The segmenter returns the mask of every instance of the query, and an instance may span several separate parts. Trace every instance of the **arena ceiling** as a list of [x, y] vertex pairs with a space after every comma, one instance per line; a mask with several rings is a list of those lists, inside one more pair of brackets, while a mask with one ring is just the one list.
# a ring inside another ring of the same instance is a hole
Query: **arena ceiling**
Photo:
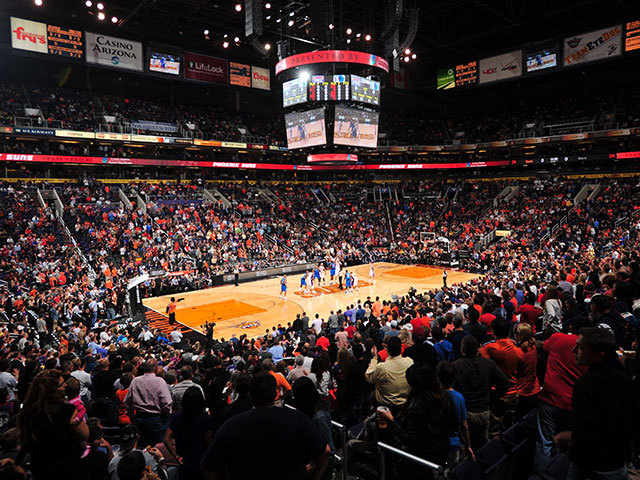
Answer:
[[[417, 7], [419, 27], [411, 48], [417, 54], [416, 65], [433, 67], [452, 60], [460, 60], [498, 51], [520, 44], [554, 38], [640, 17], [640, 2], [633, 0], [535, 0], [404, 0], [405, 17], [401, 29], [401, 39], [408, 23], [407, 13]], [[252, 47], [244, 45], [244, 0], [92, 0], [92, 8], [85, 5], [86, 0], [43, 0], [43, 6], [37, 8], [31, 0], [2, 0], [5, 12], [33, 17], [56, 18], [69, 22], [71, 17], [78, 26], [147, 41], [175, 45], [182, 48], [242, 58], [259, 57]], [[384, 44], [379, 38], [386, 25], [385, 6], [394, 0], [335, 0], [320, 2], [335, 28], [331, 33], [335, 47], [346, 47], [346, 28], [352, 28], [350, 48], [369, 50], [376, 53], [384, 53]], [[264, 9], [264, 39], [274, 45], [279, 40], [289, 40], [291, 50], [297, 52], [321, 48], [317, 43], [327, 44], [326, 40], [312, 43], [315, 36], [310, 30], [311, 0], [264, 0], [262, 5], [271, 4], [271, 9]], [[96, 5], [101, 1], [104, 5], [105, 21], [98, 21]], [[277, 55], [275, 46], [271, 51], [269, 60], [275, 63]], [[372, 35], [372, 42], [366, 42], [364, 38], [367, 33]], [[237, 35], [241, 39], [238, 47], [233, 40]], [[241, 13], [235, 10], [239, 2], [243, 7]], [[225, 40], [231, 42], [227, 49], [222, 48]], [[111, 16], [117, 16], [117, 23], [110, 23]]]

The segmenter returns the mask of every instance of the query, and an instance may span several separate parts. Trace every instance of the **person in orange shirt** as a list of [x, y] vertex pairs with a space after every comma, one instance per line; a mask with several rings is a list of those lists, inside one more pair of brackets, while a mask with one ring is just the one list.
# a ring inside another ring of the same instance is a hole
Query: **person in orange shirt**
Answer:
[[177, 306], [175, 299], [175, 297], [171, 297], [171, 300], [169, 304], [166, 309], [167, 314], [168, 312], [169, 318], [169, 323], [171, 324], [175, 324], [175, 314]]
[[276, 402], [282, 397], [286, 395], [291, 392], [291, 386], [284, 376], [281, 373], [273, 371], [273, 363], [270, 359], [266, 359], [263, 363], [263, 369], [269, 374], [273, 376], [276, 380], [277, 385], [276, 398], [275, 397]]

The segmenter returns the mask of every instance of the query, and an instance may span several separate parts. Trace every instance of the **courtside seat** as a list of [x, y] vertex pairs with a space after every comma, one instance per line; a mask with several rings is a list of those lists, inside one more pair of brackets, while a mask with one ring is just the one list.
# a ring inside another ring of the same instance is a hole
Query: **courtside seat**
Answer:
[[482, 480], [484, 477], [484, 472], [482, 467], [478, 463], [468, 460], [459, 464], [451, 470], [451, 476], [453, 480]]

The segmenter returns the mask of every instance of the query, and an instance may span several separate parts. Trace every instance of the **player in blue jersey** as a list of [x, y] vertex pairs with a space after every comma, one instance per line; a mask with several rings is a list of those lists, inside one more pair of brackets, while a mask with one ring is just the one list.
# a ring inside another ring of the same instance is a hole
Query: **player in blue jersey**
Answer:
[[306, 291], [307, 286], [306, 279], [307, 276], [306, 271], [302, 276], [300, 280], [300, 287], [299, 291]]
[[350, 273], [347, 271], [345, 271], [345, 293], [353, 292], [352, 291], [352, 279]]
[[332, 261], [330, 264], [330, 285], [333, 285], [336, 273], [336, 265], [335, 261]]
[[286, 301], [287, 287], [287, 280], [286, 275], [283, 275], [280, 282], [281, 286], [281, 292], [279, 298], [285, 299]]

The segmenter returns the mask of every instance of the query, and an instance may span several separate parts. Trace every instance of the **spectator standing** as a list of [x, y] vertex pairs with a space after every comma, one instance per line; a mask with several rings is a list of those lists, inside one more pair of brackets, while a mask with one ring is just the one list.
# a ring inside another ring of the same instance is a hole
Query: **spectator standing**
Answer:
[[567, 479], [572, 480], [586, 478], [627, 479], [627, 452], [632, 436], [636, 434], [640, 425], [638, 408], [639, 402], [638, 393], [630, 377], [612, 366], [617, 361], [616, 354], [617, 343], [615, 337], [607, 330], [595, 327], [588, 327], [581, 330], [574, 349], [577, 364], [588, 368], [587, 372], [575, 382], [572, 402], [575, 415], [575, 424], [572, 431], [564, 431], [555, 436], [555, 442], [561, 450], [568, 447], [571, 462]]
[[469, 425], [471, 446], [475, 452], [487, 441], [490, 418], [490, 394], [493, 388], [498, 397], [503, 397], [509, 387], [509, 380], [493, 361], [478, 355], [478, 343], [474, 336], [466, 336], [462, 342], [462, 351], [463, 357], [453, 362], [455, 377], [453, 388], [464, 396], [467, 408], [467, 420]]
[[143, 444], [148, 445], [155, 445], [163, 440], [171, 411], [172, 400], [169, 388], [164, 380], [154, 374], [158, 366], [156, 359], [150, 359], [145, 362], [143, 375], [133, 379], [125, 398], [125, 404], [128, 410], [128, 415], [139, 429]]

